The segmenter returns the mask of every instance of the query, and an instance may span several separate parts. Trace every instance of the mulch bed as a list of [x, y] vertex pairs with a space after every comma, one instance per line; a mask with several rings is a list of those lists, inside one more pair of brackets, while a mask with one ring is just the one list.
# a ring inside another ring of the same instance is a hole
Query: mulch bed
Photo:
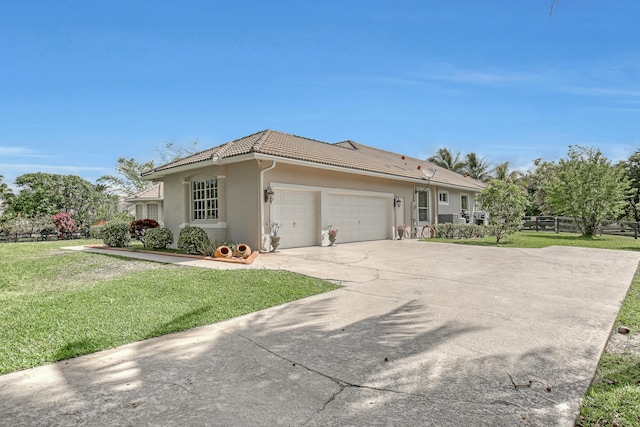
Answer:
[[172, 256], [186, 258], [199, 259], [206, 260], [239, 264], [252, 264], [259, 254], [259, 251], [253, 251], [249, 257], [245, 259], [241, 258], [218, 258], [206, 256], [174, 253], [161, 252], [146, 250], [134, 250], [127, 248], [110, 247], [103, 245], [93, 244], [84, 246], [88, 248], [109, 250], [136, 253], [143, 253], [167, 256]]

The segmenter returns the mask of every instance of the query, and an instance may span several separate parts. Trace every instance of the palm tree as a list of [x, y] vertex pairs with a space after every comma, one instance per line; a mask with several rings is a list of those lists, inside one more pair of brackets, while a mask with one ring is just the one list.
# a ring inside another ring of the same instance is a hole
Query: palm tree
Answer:
[[458, 173], [462, 171], [465, 165], [464, 161], [460, 160], [460, 153], [456, 153], [455, 157], [448, 148], [440, 148], [435, 155], [428, 158], [427, 161], [431, 162], [441, 167]]
[[5, 183], [3, 182], [4, 176], [0, 174], [0, 205], [2, 205], [7, 201], [14, 197], [14, 194], [10, 187]]
[[489, 163], [482, 157], [478, 157], [476, 153], [471, 152], [466, 155], [466, 159], [464, 167], [463, 172], [469, 176], [475, 179], [485, 182], [489, 181], [491, 177], [489, 174]]
[[511, 183], [520, 184], [523, 176], [524, 175], [520, 172], [516, 170], [509, 171], [509, 163], [510, 162], [506, 161], [497, 165], [491, 170], [491, 174], [494, 179], [496, 179]]

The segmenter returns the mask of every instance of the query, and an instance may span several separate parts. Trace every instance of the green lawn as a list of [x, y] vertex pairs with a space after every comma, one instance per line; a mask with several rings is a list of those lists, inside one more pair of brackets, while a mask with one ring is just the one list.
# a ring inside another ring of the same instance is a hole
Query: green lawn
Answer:
[[148, 262], [111, 255], [100, 255], [59, 249], [65, 246], [99, 242], [95, 241], [58, 241], [50, 242], [0, 244], [0, 374], [69, 358], [156, 336], [216, 322], [334, 289], [334, 284], [285, 271], [253, 270], [221, 271]]
[[[584, 397], [577, 426], [582, 427], [594, 427], [617, 426], [640, 427], [640, 352], [610, 353], [605, 351], [600, 360], [594, 381]], [[629, 237], [606, 235], [588, 238], [575, 234], [566, 233], [532, 232], [527, 231], [514, 234], [500, 243], [499, 247], [528, 248], [539, 248], [556, 245], [608, 249], [640, 251], [640, 241]], [[640, 332], [640, 269], [638, 269], [616, 320], [615, 329], [622, 325], [630, 328], [632, 337]], [[429, 239], [429, 242], [444, 242], [488, 246], [495, 246], [495, 238], [487, 237], [483, 239], [463, 240]]]
[[[636, 240], [631, 237], [624, 236], [608, 235], [586, 237], [573, 233], [563, 233], [523, 231], [505, 238], [500, 242], [499, 247], [532, 248], [539, 248], [551, 246], [569, 246], [607, 249], [640, 251], [640, 239]], [[443, 242], [472, 245], [489, 246], [496, 246], [495, 237], [488, 236], [482, 239], [455, 240], [435, 238], [427, 240], [430, 242]]]

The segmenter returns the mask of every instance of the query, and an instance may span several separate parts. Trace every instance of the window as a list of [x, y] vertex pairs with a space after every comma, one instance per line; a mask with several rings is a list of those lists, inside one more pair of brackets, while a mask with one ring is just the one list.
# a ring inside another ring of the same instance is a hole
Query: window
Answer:
[[158, 205], [156, 204], [148, 204], [147, 207], [147, 218], [149, 219], [158, 220]]
[[449, 197], [448, 199], [449, 193], [445, 191], [441, 191], [439, 192], [438, 193], [438, 200], [440, 205], [448, 205], [449, 203]]
[[461, 196], [461, 209], [463, 210], [467, 210], [469, 209], [468, 196], [469, 195], [463, 194]]
[[135, 209], [135, 218], [138, 219], [143, 219], [143, 208], [142, 204], [136, 204]]
[[426, 191], [418, 191], [418, 222], [429, 222], [428, 199], [429, 193]]
[[208, 179], [201, 181], [196, 181], [192, 182], [192, 210], [193, 220], [213, 220], [218, 219], [218, 198], [217, 179]]

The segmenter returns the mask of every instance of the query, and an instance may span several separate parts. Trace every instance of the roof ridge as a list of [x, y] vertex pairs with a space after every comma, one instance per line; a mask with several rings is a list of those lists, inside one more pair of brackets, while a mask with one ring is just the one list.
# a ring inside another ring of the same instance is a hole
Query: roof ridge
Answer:
[[266, 129], [262, 131], [249, 136], [250, 137], [259, 133], [263, 133], [262, 134], [256, 141], [251, 148], [251, 151], [258, 152], [262, 146], [269, 136], [273, 131], [269, 129]]

